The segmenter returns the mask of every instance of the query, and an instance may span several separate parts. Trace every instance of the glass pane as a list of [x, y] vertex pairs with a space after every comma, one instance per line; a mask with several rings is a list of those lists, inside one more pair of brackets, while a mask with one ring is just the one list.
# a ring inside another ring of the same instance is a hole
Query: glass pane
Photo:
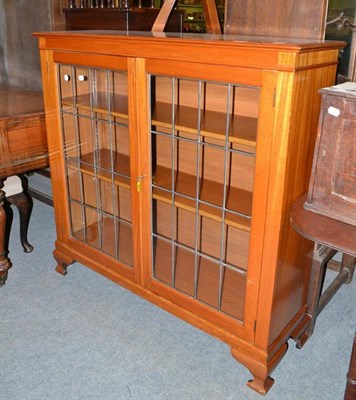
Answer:
[[76, 159], [79, 155], [80, 147], [79, 149], [77, 138], [77, 130], [76, 128], [77, 120], [73, 114], [63, 114], [61, 119], [62, 123], [62, 127], [64, 135], [64, 140], [65, 144], [64, 149], [64, 157]]
[[237, 270], [232, 269], [228, 268], [224, 268], [224, 272], [222, 286], [222, 291], [221, 310], [225, 313], [238, 319], [241, 320], [243, 319], [245, 293], [246, 287], [246, 275]]
[[75, 95], [76, 97], [75, 88], [75, 83], [74, 70], [72, 66], [64, 65], [59, 65], [59, 79], [60, 85], [59, 87], [60, 91], [61, 107], [62, 111], [67, 112], [74, 113]]
[[84, 215], [84, 207], [81, 205], [73, 201], [70, 201], [70, 212], [71, 228], [72, 236], [82, 241], [85, 241], [85, 238], [83, 228], [85, 226]]
[[80, 170], [76, 164], [72, 165], [68, 163], [67, 166], [67, 179], [68, 195], [70, 199], [75, 200], [80, 203], [82, 198], [80, 190], [81, 186], [80, 181], [81, 175]]
[[85, 236], [84, 241], [88, 244], [98, 249], [102, 248], [102, 238], [100, 226], [102, 222], [102, 215], [97, 212], [93, 209], [88, 207], [84, 207], [85, 221]]
[[218, 301], [219, 299], [219, 282], [220, 270], [219, 263], [213, 261], [204, 257], [199, 257], [199, 267], [198, 274], [199, 278], [198, 283], [197, 299], [217, 309], [219, 305]]
[[194, 266], [195, 262], [195, 257], [194, 252], [180, 246], [174, 246], [175, 256], [175, 264], [174, 285], [175, 289], [176, 289], [190, 296], [190, 297], [194, 297], [195, 289], [195, 284], [194, 286], [195, 278], [195, 270]]
[[173, 257], [173, 251], [172, 244], [168, 241], [158, 237], [153, 236], [153, 259], [154, 269], [153, 276], [160, 281], [165, 283], [170, 286], [172, 285], [172, 266], [170, 262]]

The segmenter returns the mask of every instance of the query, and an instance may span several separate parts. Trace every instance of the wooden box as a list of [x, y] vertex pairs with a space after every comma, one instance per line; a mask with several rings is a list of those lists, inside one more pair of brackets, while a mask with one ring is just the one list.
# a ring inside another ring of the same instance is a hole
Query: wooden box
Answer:
[[322, 105], [314, 156], [312, 173], [308, 195], [305, 208], [327, 216], [356, 226], [356, 166], [355, 162], [356, 148], [356, 83], [348, 82], [342, 84], [322, 89]]

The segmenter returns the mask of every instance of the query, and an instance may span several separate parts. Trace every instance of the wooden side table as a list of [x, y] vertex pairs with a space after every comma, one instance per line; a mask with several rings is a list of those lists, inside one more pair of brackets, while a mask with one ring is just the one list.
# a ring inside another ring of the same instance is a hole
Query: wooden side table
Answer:
[[[46, 132], [44, 110], [42, 92], [0, 85], [0, 286], [4, 285], [7, 275], [7, 271], [11, 267], [11, 263], [7, 256], [7, 240], [5, 236], [6, 217], [6, 213], [3, 207], [5, 203], [5, 194], [2, 189], [4, 180], [12, 175], [16, 175], [47, 167], [48, 165], [48, 153]], [[20, 212], [21, 229], [21, 239], [22, 243], [28, 244], [26, 236], [30, 211], [29, 194], [12, 196], [13, 203], [17, 206]], [[31, 251], [31, 248], [24, 246], [24, 251]]]
[[[301, 348], [309, 337], [312, 335], [317, 317], [342, 285], [350, 283], [354, 274], [356, 258], [356, 227], [352, 225], [337, 220], [308, 210], [304, 208], [307, 195], [304, 195], [292, 205], [291, 212], [291, 223], [294, 229], [302, 236], [315, 242], [307, 304], [308, 302], [308, 313], [310, 316], [310, 322], [305, 331], [297, 340], [297, 347]], [[353, 400], [356, 392], [356, 349], [355, 340], [352, 352], [344, 399], [347, 400]], [[339, 273], [326, 290], [322, 293], [327, 264], [337, 251], [343, 254]]]
[[[306, 200], [306, 194], [294, 203], [291, 208], [291, 215], [290, 220], [293, 227], [300, 235], [314, 242], [315, 242], [308, 297], [308, 313], [311, 319], [309, 324], [305, 332], [297, 341], [297, 346], [302, 347], [306, 340], [312, 335], [317, 317], [325, 307], [340, 287], [345, 283], [350, 283], [354, 275], [356, 256], [356, 227], [351, 225], [308, 210], [303, 207]], [[322, 294], [323, 285], [328, 261], [338, 252], [343, 253], [340, 270], [337, 276]]]

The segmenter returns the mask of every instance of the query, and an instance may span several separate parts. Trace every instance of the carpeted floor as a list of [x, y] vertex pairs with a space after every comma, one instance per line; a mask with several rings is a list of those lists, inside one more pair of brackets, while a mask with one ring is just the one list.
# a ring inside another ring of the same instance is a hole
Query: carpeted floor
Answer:
[[[127, 291], [78, 263], [71, 266], [67, 276], [63, 277], [54, 271], [55, 263], [52, 254], [55, 233], [53, 209], [35, 200], [28, 238], [35, 248], [32, 254], [24, 254], [18, 239], [18, 219], [15, 213], [10, 246], [10, 256], [13, 263], [6, 285], [0, 289], [0, 400], [72, 400], [83, 399], [124, 400], [128, 399], [141, 400], [255, 400], [264, 398], [245, 386], [250, 372], [232, 358], [226, 345]], [[286, 355], [272, 375], [277, 380], [265, 399], [270, 400], [342, 400], [355, 328], [356, 278], [350, 285], [342, 287], [318, 319], [314, 335], [301, 350], [296, 349], [292, 341]]]

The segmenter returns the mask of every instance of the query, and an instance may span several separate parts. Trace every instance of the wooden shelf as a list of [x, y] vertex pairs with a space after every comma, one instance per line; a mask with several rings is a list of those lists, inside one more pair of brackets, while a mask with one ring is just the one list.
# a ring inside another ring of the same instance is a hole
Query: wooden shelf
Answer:
[[[250, 218], [252, 206], [252, 193], [238, 188], [230, 187], [227, 194], [227, 199], [225, 219], [225, 224], [248, 232], [250, 231]], [[222, 221], [223, 191], [223, 185], [217, 182], [203, 179], [200, 185], [200, 191], [199, 200], [210, 203], [211, 205], [200, 203], [198, 211], [200, 216], [204, 216], [219, 222]], [[196, 212], [196, 177], [182, 172], [175, 173], [174, 205], [194, 213]], [[170, 169], [162, 166], [157, 166], [154, 179], [155, 185], [161, 187], [154, 187], [152, 195], [154, 199], [170, 204], [172, 203], [172, 194], [166, 190], [171, 190], [172, 180], [172, 173]], [[228, 210], [245, 214], [247, 217], [240, 216], [232, 213]], [[184, 197], [189, 196], [190, 198]]]
[[[97, 164], [96, 175], [98, 178], [111, 183], [112, 181], [112, 171], [114, 174], [114, 184], [125, 188], [130, 189], [130, 160], [128, 156], [123, 154], [114, 152], [113, 155], [114, 156], [113, 165], [111, 163], [110, 150], [106, 149], [101, 149], [97, 151], [98, 152], [85, 154], [80, 157], [80, 170], [81, 172], [91, 176], [95, 176], [94, 161], [94, 156], [95, 154]], [[78, 169], [77, 160], [73, 158], [68, 158], [67, 163], [68, 167], [74, 169]]]
[[[128, 119], [128, 100], [127, 96], [115, 94], [110, 96], [111, 115], [114, 116], [126, 119]], [[79, 109], [90, 111], [91, 109], [91, 102], [89, 94], [86, 94], [73, 97], [62, 98], [62, 106], [76, 107]], [[105, 93], [99, 92], [93, 98], [92, 111], [98, 113], [108, 115], [109, 106], [108, 97]]]
[[[247, 117], [245, 116], [235, 115], [231, 118], [228, 141], [232, 143], [245, 146], [243, 150], [248, 146], [249, 151], [254, 154], [255, 153], [257, 132], [257, 118]], [[220, 140], [225, 142], [226, 114], [214, 111], [206, 110], [202, 113], [201, 120], [200, 134], [204, 136]], [[198, 126], [198, 111], [195, 107], [179, 106], [175, 109], [174, 129], [194, 134], [198, 133], [197, 124]], [[172, 129], [172, 105], [167, 103], [160, 102], [156, 102], [153, 108], [152, 119], [152, 125]]]
[[[231, 118], [230, 125], [230, 130], [228, 140], [232, 143], [245, 146], [242, 150], [245, 151], [247, 146], [248, 151], [255, 153], [257, 130], [257, 118], [235, 115]], [[200, 133], [203, 136], [225, 141], [226, 114], [214, 111], [206, 110], [202, 114]], [[175, 112], [175, 121], [174, 125], [175, 129], [190, 133], [197, 134], [198, 112], [196, 108], [184, 106], [178, 106]], [[153, 108], [152, 119], [152, 124], [166, 128], [172, 128], [172, 105], [161, 102], [157, 102]], [[127, 97], [122, 95], [113, 95], [110, 99], [112, 116], [128, 119], [128, 104]], [[74, 102], [72, 97], [62, 99], [62, 105], [90, 111], [91, 107], [89, 95], [78, 95]], [[107, 115], [109, 106], [107, 96], [102, 93], [98, 93], [94, 100], [92, 107], [93, 112]]]

